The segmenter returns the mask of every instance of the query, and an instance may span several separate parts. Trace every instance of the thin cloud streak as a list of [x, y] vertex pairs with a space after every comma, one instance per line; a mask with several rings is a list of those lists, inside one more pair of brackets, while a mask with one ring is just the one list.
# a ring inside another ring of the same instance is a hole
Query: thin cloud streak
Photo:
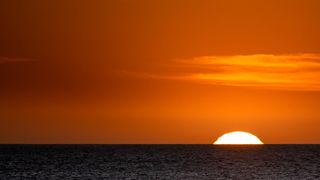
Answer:
[[[217, 85], [232, 86], [252, 87], [274, 89], [293, 90], [320, 91], [320, 54], [293, 54], [283, 55], [261, 54], [254, 54], [252, 55], [220, 56], [206, 56], [189, 59], [181, 59], [173, 61], [169, 67], [167, 64], [163, 71], [157, 69], [152, 72], [131, 72], [131, 74], [139, 77], [178, 80], [183, 80]], [[174, 71], [167, 72], [166, 70], [171, 67]]]
[[24, 58], [18, 58], [4, 57], [0, 57], [0, 64], [11, 63], [27, 62], [35, 61], [34, 59]]
[[280, 55], [256, 54], [254, 55], [224, 56], [213, 56], [199, 57], [189, 60], [181, 60], [180, 63], [191, 64], [198, 66], [202, 66], [205, 68], [212, 67], [220, 70], [209, 73], [208, 72], [204, 73], [200, 72], [191, 74], [186, 78], [191, 80], [204, 81], [208, 83], [216, 84], [220, 85], [239, 86], [264, 87], [277, 89], [300, 90], [311, 90], [320, 91], [320, 54], [302, 54]]

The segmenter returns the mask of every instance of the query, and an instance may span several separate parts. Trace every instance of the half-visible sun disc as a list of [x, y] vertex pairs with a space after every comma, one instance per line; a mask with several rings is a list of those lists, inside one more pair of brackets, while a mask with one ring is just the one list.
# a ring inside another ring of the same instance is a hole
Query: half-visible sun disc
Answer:
[[233, 132], [227, 133], [218, 138], [214, 143], [216, 145], [230, 145], [235, 144], [233, 145], [240, 144], [264, 144], [259, 138], [254, 135], [250, 133], [238, 131]]

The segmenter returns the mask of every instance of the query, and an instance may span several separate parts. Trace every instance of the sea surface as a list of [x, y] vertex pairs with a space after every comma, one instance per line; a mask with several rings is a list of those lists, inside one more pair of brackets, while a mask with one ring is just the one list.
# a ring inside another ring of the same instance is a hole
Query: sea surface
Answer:
[[299, 179], [320, 179], [320, 145], [285, 145], [231, 146], [197, 145], [0, 145], [0, 179]]

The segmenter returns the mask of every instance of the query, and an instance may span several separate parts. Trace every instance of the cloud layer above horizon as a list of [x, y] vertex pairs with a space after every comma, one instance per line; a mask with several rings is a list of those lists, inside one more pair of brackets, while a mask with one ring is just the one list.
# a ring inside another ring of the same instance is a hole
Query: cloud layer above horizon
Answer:
[[255, 54], [251, 55], [219, 56], [206, 56], [189, 59], [183, 59], [175, 60], [170, 66], [176, 70], [169, 73], [164, 73], [162, 72], [158, 74], [151, 73], [144, 73], [145, 77], [161, 78], [168, 79], [185, 80], [211, 84], [217, 85], [234, 86], [256, 87], [272, 89], [295, 90], [318, 91], [320, 90], [320, 54], [286, 54], [282, 55], [262, 54]]

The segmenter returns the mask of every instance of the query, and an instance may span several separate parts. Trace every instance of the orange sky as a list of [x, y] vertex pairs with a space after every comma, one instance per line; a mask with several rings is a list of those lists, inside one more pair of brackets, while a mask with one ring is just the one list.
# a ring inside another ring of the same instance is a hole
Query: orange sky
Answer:
[[21, 0], [13, 1], [0, 1], [0, 143], [213, 143], [217, 137], [226, 132], [238, 130], [251, 132], [267, 143], [320, 143], [320, 61], [320, 2], [316, 0], [271, 0], [267, 1], [245, 0], [156, 0], [60, 1]]

